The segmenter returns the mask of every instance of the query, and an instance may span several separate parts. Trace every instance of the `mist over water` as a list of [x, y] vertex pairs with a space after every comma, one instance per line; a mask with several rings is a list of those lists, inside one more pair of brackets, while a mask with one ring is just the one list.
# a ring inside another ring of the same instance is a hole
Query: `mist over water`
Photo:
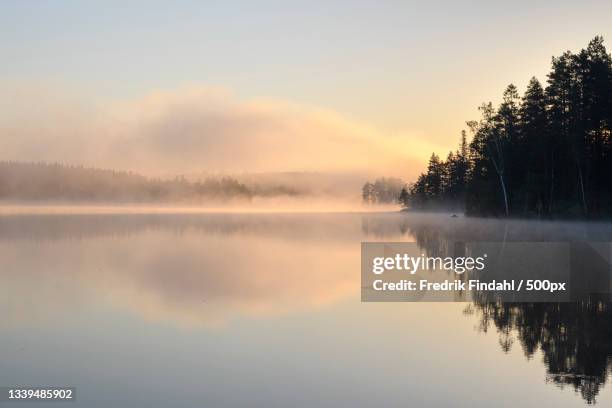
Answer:
[[[7, 384], [70, 384], [77, 387], [78, 401], [70, 406], [118, 406], [269, 405], [269, 400], [292, 406], [354, 406], [441, 405], [510, 406], [512, 389], [524, 390], [524, 406], [583, 406], [586, 402], [609, 403], [610, 315], [607, 306], [600, 304], [524, 306], [453, 303], [360, 303], [360, 241], [416, 241], [426, 252], [444, 251], [453, 240], [563, 241], [580, 240], [611, 241], [611, 223], [552, 222], [481, 220], [440, 214], [368, 213], [189, 213], [152, 211], [138, 213], [133, 207], [130, 211], [91, 211], [79, 214], [61, 211], [33, 214], [4, 212], [0, 217], [1, 304], [0, 331], [2, 335], [0, 382]], [[476, 396], [473, 383], [479, 384]]]
[[375, 213], [383, 211], [396, 212], [400, 205], [388, 204], [382, 204], [374, 206], [364, 205], [353, 197], [349, 198], [322, 196], [296, 198], [288, 197], [256, 198], [249, 200], [235, 200], [222, 203], [211, 203], [204, 205], [188, 204], [142, 204], [136, 205], [128, 203], [100, 203], [84, 205], [70, 202], [58, 203], [25, 203], [17, 202], [0, 205], [0, 215], [32, 214], [187, 214], [228, 213], [329, 213], [348, 212]]

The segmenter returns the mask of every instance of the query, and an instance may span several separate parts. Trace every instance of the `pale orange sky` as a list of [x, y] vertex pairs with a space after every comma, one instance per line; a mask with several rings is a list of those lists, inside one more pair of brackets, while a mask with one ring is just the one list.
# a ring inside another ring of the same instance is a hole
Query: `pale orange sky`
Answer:
[[0, 95], [0, 144], [3, 160], [58, 160], [105, 167], [116, 166], [145, 172], [240, 171], [336, 171], [414, 177], [434, 150], [442, 155], [454, 148], [466, 120], [477, 118], [477, 106], [484, 101], [498, 101], [503, 88], [512, 81], [522, 90], [532, 74], [544, 82], [551, 56], [584, 47], [596, 33], [612, 39], [609, 21], [612, 16], [612, 3], [603, 1], [514, 2], [504, 5], [487, 2], [324, 2], [228, 2], [222, 4], [186, 1], [83, 4], [60, 1], [51, 3], [5, 2], [0, 17], [0, 82], [4, 91]]

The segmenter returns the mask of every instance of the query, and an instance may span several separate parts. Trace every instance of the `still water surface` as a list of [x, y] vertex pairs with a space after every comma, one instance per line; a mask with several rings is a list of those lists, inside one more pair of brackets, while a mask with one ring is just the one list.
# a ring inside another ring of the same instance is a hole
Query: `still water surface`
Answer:
[[493, 306], [464, 303], [360, 303], [360, 241], [416, 241], [427, 252], [443, 251], [450, 240], [575, 240], [612, 241], [612, 224], [601, 224], [482, 221], [438, 215], [372, 214], [196, 214], [0, 215], [0, 386], [75, 386], [78, 400], [65, 406], [85, 407], [384, 406], [428, 406], [515, 407], [612, 405], [612, 387], [609, 382], [612, 351], [612, 311], [604, 304], [554, 304]]

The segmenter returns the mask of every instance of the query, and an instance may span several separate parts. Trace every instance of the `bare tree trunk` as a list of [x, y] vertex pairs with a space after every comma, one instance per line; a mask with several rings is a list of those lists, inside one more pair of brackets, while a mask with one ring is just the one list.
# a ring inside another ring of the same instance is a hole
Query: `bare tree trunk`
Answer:
[[503, 254], [505, 250], [507, 240], [508, 232], [508, 220], [504, 221], [504, 232], [502, 246], [500, 252], [500, 254]]
[[581, 191], [583, 208], [584, 214], [585, 216], [588, 215], [586, 198], [583, 179], [581, 166], [577, 162], [577, 167], [578, 171], [580, 186]]
[[503, 177], [503, 173], [498, 173], [499, 175], [501, 185], [503, 193], [504, 198], [505, 212], [506, 217], [510, 216], [509, 215], [509, 210], [507, 194], [505, 183]]
[[554, 187], [554, 155], [552, 156], [551, 171], [551, 183], [550, 187], [549, 208], [549, 214], [552, 215], [553, 211], [553, 207]]
[[[491, 156], [491, 160], [497, 173], [499, 177], [503, 193], [504, 198], [505, 214], [507, 218], [509, 215], [509, 209], [508, 204], [507, 193], [505, 184], [503, 176], [504, 168], [503, 156], [499, 140], [495, 139], [494, 144], [497, 151], [498, 159], [496, 160], [493, 153]], [[491, 151], [490, 145], [489, 147], [489, 151]]]

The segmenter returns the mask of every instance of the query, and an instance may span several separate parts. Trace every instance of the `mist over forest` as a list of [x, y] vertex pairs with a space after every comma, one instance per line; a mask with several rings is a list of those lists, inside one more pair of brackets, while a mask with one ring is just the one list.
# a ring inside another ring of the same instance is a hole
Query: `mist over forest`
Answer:
[[335, 201], [358, 202], [356, 191], [364, 178], [359, 175], [298, 172], [228, 174], [200, 173], [159, 177], [146, 176], [138, 173], [55, 163], [5, 161], [0, 163], [0, 203], [103, 204], [154, 204], [183, 205], [252, 204], [252, 200], [264, 200], [267, 205], [277, 204], [281, 201], [289, 202], [308, 201], [312, 203], [313, 199], [328, 200], [331, 204]]
[[470, 216], [572, 217], [600, 218], [612, 216], [612, 117], [612, 58], [604, 45], [602, 37], [597, 36], [583, 49], [575, 53], [568, 51], [552, 59], [552, 67], [543, 86], [537, 78], [532, 77], [522, 97], [513, 83], [504, 90], [501, 104], [496, 108], [490, 101], [480, 106], [481, 119], [467, 122], [471, 139], [467, 141], [467, 132], [463, 131], [458, 149], [444, 159], [435, 154], [431, 155], [427, 168], [410, 188], [403, 190], [399, 199], [405, 207], [416, 209], [462, 208]]
[[249, 186], [230, 176], [207, 177], [200, 180], [192, 181], [183, 176], [164, 179], [160, 178], [149, 178], [135, 173], [56, 164], [11, 162], [0, 162], [0, 201], [53, 202], [77, 202], [84, 203], [91, 202], [150, 203], [197, 203], [237, 201], [249, 200], [256, 196], [268, 197], [273, 196], [297, 196], [305, 193], [283, 185]]
[[[522, 97], [514, 84], [507, 85], [498, 107], [489, 102], [479, 106], [481, 118], [466, 122], [467, 130], [462, 131], [458, 148], [443, 158], [433, 152], [424, 171], [410, 184], [397, 177], [370, 178], [373, 173], [400, 174], [413, 162], [415, 156], [405, 155], [403, 166], [398, 160], [397, 142], [373, 133], [356, 134], [355, 127], [328, 115], [290, 111], [286, 108], [262, 109], [251, 105], [237, 110], [240, 118], [249, 117], [248, 126], [233, 126], [233, 120], [216, 118], [218, 111], [236, 109], [236, 104], [215, 102], [220, 108], [211, 112], [198, 93], [185, 100], [175, 96], [172, 110], [156, 100], [140, 106], [138, 111], [164, 112], [163, 127], [155, 114], [151, 125], [137, 127], [132, 122], [111, 138], [131, 154], [119, 155], [117, 145], [89, 145], [89, 150], [65, 150], [79, 163], [87, 163], [87, 157], [122, 157], [121, 169], [131, 162], [137, 170], [142, 162], [149, 171], [139, 173], [73, 165], [68, 161], [0, 161], [0, 202], [156, 203], [205, 205], [209, 203], [248, 202], [255, 198], [285, 198], [302, 200], [308, 197], [341, 198], [357, 204], [401, 206], [414, 210], [443, 210], [464, 211], [467, 215], [548, 218], [602, 218], [612, 216], [612, 184], [609, 177], [612, 172], [612, 58], [598, 35], [584, 49], [554, 57], [545, 84], [532, 77]], [[17, 158], [25, 151], [47, 152], [47, 136], [37, 136], [41, 146], [36, 146], [21, 134], [8, 132], [7, 145]], [[308, 139], [299, 123], [307, 123], [324, 143], [315, 152], [293, 144]], [[375, 156], [384, 162], [385, 155], [370, 153], [377, 143], [393, 153], [384, 165], [368, 169], [366, 157]], [[260, 135], [251, 142], [255, 151], [275, 155], [262, 159], [244, 146], [243, 139], [250, 134]], [[254, 172], [201, 173], [202, 169], [222, 171], [239, 163]], [[305, 168], [320, 166], [321, 171], [309, 170], [302, 172], [282, 171], [299, 162]], [[78, 138], [68, 143], [58, 143], [64, 147], [80, 146], [86, 139]], [[343, 151], [352, 139], [361, 141], [357, 147], [352, 145], [350, 155]], [[154, 162], [166, 176], [150, 170]], [[266, 136], [271, 129], [275, 130], [273, 139]], [[424, 147], [407, 141], [415, 149]], [[283, 148], [273, 149], [281, 140]], [[172, 169], [189, 169], [183, 173]], [[168, 126], [165, 121], [175, 117]]]

